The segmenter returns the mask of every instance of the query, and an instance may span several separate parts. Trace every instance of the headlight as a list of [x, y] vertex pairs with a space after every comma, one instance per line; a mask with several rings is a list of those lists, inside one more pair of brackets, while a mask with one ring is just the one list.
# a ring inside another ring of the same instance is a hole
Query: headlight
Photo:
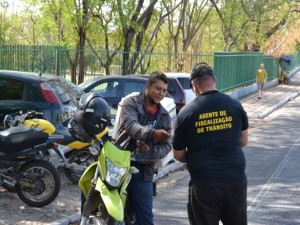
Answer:
[[105, 181], [112, 187], [117, 188], [120, 184], [124, 175], [125, 175], [126, 171], [126, 169], [124, 168], [120, 168], [116, 166], [107, 158], [106, 159], [106, 165], [107, 169], [105, 177]]
[[112, 124], [113, 127], [115, 124], [115, 119], [110, 119], [110, 123]]
[[109, 127], [108, 134], [109, 137], [113, 137], [112, 136], [114, 130], [113, 129], [113, 127]]

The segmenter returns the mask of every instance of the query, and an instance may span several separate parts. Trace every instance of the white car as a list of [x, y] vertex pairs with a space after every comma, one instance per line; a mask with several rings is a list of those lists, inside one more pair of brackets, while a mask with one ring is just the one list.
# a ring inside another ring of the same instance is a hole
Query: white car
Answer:
[[190, 102], [191, 101], [196, 97], [195, 94], [192, 89], [190, 85], [190, 81], [189, 80], [190, 74], [186, 73], [168, 72], [166, 72], [167, 77], [176, 77], [180, 83], [184, 90], [186, 94], [186, 103]]

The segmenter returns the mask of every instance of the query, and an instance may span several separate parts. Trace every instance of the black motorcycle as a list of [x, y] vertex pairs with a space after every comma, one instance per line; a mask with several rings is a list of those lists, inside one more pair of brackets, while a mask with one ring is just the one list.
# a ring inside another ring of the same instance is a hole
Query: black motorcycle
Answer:
[[49, 135], [41, 130], [33, 127], [12, 127], [2, 131], [0, 131], [0, 186], [8, 190], [14, 190], [22, 201], [31, 206], [38, 207], [42, 207], [51, 203], [57, 196], [60, 190], [61, 183], [59, 174], [56, 168], [48, 162], [40, 159], [40, 155], [45, 149], [50, 148], [59, 140], [63, 139], [62, 135]]

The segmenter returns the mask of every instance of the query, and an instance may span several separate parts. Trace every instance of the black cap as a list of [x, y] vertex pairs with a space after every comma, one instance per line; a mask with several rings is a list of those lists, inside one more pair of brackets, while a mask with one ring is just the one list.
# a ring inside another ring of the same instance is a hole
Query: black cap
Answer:
[[193, 68], [191, 72], [190, 79], [189, 77], [190, 83], [191, 85], [191, 80], [195, 79], [196, 77], [200, 77], [206, 75], [208, 75], [214, 77], [213, 70], [208, 64], [204, 62], [199, 62], [201, 63], [197, 63]]

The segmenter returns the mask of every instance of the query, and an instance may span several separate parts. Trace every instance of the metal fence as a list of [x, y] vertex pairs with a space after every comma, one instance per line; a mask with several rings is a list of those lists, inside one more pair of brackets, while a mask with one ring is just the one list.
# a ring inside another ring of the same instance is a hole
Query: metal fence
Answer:
[[67, 63], [66, 52], [66, 48], [59, 46], [46, 46], [16, 45], [0, 45], [0, 70], [13, 70], [20, 71], [35, 72], [39, 73], [45, 71], [50, 74], [54, 74], [60, 76], [65, 76], [66, 74]]
[[261, 63], [263, 62], [263, 57], [264, 57], [262, 53], [246, 52], [235, 52], [231, 53], [223, 52], [216, 52], [214, 55], [214, 71], [216, 75], [217, 79], [217, 88], [221, 91], [225, 92], [233, 90], [243, 86], [247, 86], [254, 83], [256, 79], [256, 71]]
[[[122, 68], [124, 64], [128, 65], [128, 74], [148, 74], [152, 72], [157, 70], [167, 72], [190, 72], [193, 65], [200, 61], [204, 61], [213, 64], [213, 55], [209, 54], [178, 54], [166, 53], [148, 52], [144, 52], [136, 53], [138, 52], [108, 51], [99, 51], [95, 52], [90, 50], [85, 50], [84, 65], [85, 63], [85, 75], [84, 80], [87, 80], [97, 76], [102, 75], [122, 74]], [[113, 59], [110, 64], [108, 70], [106, 69], [108, 60], [112, 55], [114, 55]], [[124, 62], [124, 55], [127, 54], [129, 58], [127, 62]], [[75, 51], [69, 51], [73, 55], [75, 55]], [[68, 73], [68, 67], [67, 69], [67, 75]], [[109, 70], [109, 73], [106, 72]]]
[[[268, 80], [277, 79], [279, 72], [279, 66], [285, 67], [287, 72], [300, 65], [300, 52], [288, 56], [292, 59], [290, 66], [286, 62], [272, 56], [268, 56], [257, 52], [216, 52], [213, 54], [180, 54], [151, 52], [129, 53], [109, 51], [100, 51], [84, 50], [84, 67], [85, 75], [84, 80], [101, 75], [106, 75], [108, 70], [110, 74], [121, 74], [124, 63], [124, 55], [128, 54], [128, 60], [132, 60], [126, 64], [130, 66], [129, 74], [148, 74], [155, 70], [159, 70], [165, 72], [182, 72], [189, 73], [194, 65], [198, 62], [205, 62], [213, 66], [217, 79], [217, 87], [220, 91], [225, 92], [231, 91], [241, 87], [253, 84], [256, 80], [256, 72], [260, 64], [264, 62], [268, 75]], [[47, 73], [65, 77], [70, 79], [70, 71], [68, 61], [68, 56], [70, 60], [75, 57], [76, 51], [67, 49], [61, 46], [36, 46], [14, 45], [0, 45], [0, 70], [13, 70], [33, 72], [39, 72], [44, 71]], [[112, 60], [108, 60], [111, 56]]]
[[262, 63], [264, 63], [266, 71], [267, 71], [268, 75], [268, 80], [272, 80], [278, 77], [279, 73], [279, 58], [275, 58], [272, 56], [264, 56], [263, 59]]
[[214, 71], [216, 75], [217, 79], [217, 88], [223, 92], [232, 91], [236, 89], [241, 87], [248, 86], [256, 82], [256, 72], [259, 67], [261, 63], [263, 63], [268, 74], [267, 79], [270, 80], [277, 79], [279, 74], [279, 70], [280, 66], [286, 68], [286, 73], [292, 70], [296, 67], [300, 66], [300, 53], [296, 53], [293, 55], [288, 55], [291, 59], [291, 63], [288, 65], [286, 61], [282, 61], [278, 58], [272, 56], [268, 56], [261, 53], [255, 52], [235, 52], [231, 53], [225, 52], [216, 52], [214, 55]]

